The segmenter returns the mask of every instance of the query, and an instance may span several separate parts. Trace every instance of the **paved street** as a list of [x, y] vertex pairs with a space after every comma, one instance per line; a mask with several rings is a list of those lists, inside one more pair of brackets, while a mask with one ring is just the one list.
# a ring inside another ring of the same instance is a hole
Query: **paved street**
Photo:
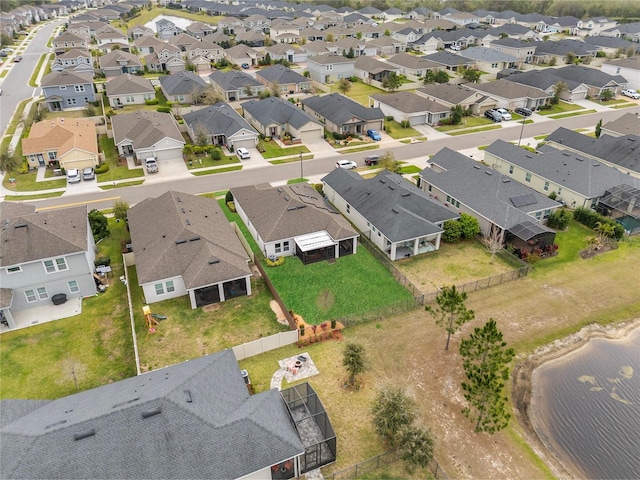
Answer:
[[53, 31], [64, 20], [59, 20], [44, 25], [38, 29], [36, 33], [32, 33], [28, 38], [29, 44], [22, 55], [23, 59], [18, 63], [14, 63], [9, 58], [10, 64], [2, 67], [10, 70], [7, 76], [0, 80], [3, 92], [1, 97], [0, 106], [0, 132], [4, 133], [18, 104], [24, 99], [39, 95], [40, 88], [35, 88], [28, 85], [31, 76], [42, 54], [50, 51], [47, 43]]

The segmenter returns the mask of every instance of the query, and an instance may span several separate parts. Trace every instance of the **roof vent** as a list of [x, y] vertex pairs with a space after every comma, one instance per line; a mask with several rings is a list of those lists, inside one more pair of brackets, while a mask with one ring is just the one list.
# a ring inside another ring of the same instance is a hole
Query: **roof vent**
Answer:
[[566, 152], [563, 152], [563, 155], [566, 156], [570, 156], [570, 153]]
[[510, 179], [509, 178], [505, 178], [501, 181], [504, 183], [509, 183], [510, 181]]
[[181, 213], [186, 213], [185, 209], [183, 208], [180, 209]]
[[399, 212], [396, 208], [392, 208], [392, 212], [396, 213], [397, 215]]
[[26, 228], [27, 226], [27, 224], [18, 224], [14, 225], [15, 230], [16, 229], [21, 228]]
[[81, 440], [95, 435], [96, 434], [96, 430], [95, 429], [91, 429], [84, 432], [77, 433], [73, 436], [75, 441]]
[[143, 412], [141, 414], [142, 418], [144, 419], [152, 417], [157, 415], [161, 413], [162, 411], [161, 407], [158, 407], [154, 409], [149, 411]]
[[285, 201], [290, 201], [290, 197], [287, 195], [284, 196]]
[[220, 263], [220, 259], [213, 257], [215, 258], [211, 258], [208, 262], [209, 265], [217, 264]]
[[287, 206], [287, 211], [290, 211], [297, 210], [297, 206], [289, 206], [288, 208]]
[[576, 157], [576, 160], [581, 161], [583, 161], [583, 158], [579, 157]]
[[402, 197], [409, 197], [411, 194], [408, 192], [406, 192], [402, 194]]
[[190, 237], [189, 242], [192, 242], [200, 240], [201, 238], [200, 236], [196, 236], [191, 238]]
[[392, 190], [395, 190], [395, 186], [391, 185], [389, 185], [388, 188]]
[[177, 245], [187, 243], [187, 240], [176, 240], [175, 243]]
[[492, 175], [493, 172], [489, 171], [491, 170], [486, 170], [484, 173], [488, 175]]
[[524, 155], [528, 158], [533, 158], [533, 156], [529, 154], [526, 154]]
[[192, 397], [191, 392], [190, 390], [184, 390], [184, 392], [186, 396], [186, 402], [188, 403], [192, 403], [193, 401]]
[[481, 168], [480, 165], [475, 164], [474, 166], [473, 164], [474, 169], [478, 169], [479, 170]]
[[59, 425], [65, 424], [68, 421], [64, 420], [62, 420], [57, 422], [56, 422], [49, 425], [45, 426], [45, 430]]
[[278, 187], [277, 190], [278, 193], [282, 193], [283, 191], [284, 190], [280, 187]]
[[176, 197], [176, 201], [179, 202], [181, 202], [181, 198], [180, 197]]

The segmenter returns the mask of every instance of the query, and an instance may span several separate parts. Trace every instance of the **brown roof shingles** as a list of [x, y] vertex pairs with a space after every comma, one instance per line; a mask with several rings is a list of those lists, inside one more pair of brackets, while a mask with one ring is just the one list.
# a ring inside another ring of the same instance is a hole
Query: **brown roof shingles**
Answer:
[[56, 150], [58, 159], [73, 149], [77, 149], [92, 153], [97, 156], [98, 152], [97, 137], [95, 122], [88, 120], [57, 118], [50, 120], [44, 120], [33, 124], [29, 133], [29, 137], [22, 140], [22, 150], [24, 155], [40, 153], [51, 150]]

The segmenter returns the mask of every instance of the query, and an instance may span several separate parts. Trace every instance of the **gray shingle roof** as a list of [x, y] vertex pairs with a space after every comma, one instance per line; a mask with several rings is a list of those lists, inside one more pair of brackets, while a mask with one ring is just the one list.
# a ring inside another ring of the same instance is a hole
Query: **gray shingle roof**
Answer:
[[370, 97], [401, 112], [408, 113], [423, 112], [442, 113], [446, 113], [450, 111], [450, 107], [448, 107], [411, 92], [396, 92], [389, 94], [375, 94]]
[[[397, 72], [398, 68], [394, 65], [384, 62], [368, 56], [357, 56], [355, 63], [355, 68], [372, 74], [375, 74], [386, 71], [393, 72]], [[388, 36], [383, 38], [389, 38]]]
[[282, 125], [288, 124], [297, 129], [299, 129], [308, 123], [312, 123], [318, 125], [322, 125], [318, 120], [289, 102], [276, 97], [272, 97], [261, 100], [251, 100], [240, 105], [246, 111], [250, 113], [252, 117], [262, 125], [266, 126], [275, 122]]
[[482, 84], [469, 84], [469, 87], [473, 89], [489, 95], [499, 96], [503, 98], [511, 99], [524, 98], [529, 98], [533, 99], [538, 98], [550, 98], [553, 96], [538, 88], [510, 81], [507, 79], [500, 79], [495, 81]]
[[223, 102], [219, 102], [211, 106], [183, 115], [185, 123], [195, 130], [202, 129], [212, 135], [224, 135], [228, 138], [243, 129], [255, 132], [252, 126], [230, 106]]
[[89, 72], [73, 72], [66, 70], [58, 72], [52, 72], [43, 78], [41, 84], [42, 87], [71, 85], [80, 84], [93, 84], [93, 74]]
[[596, 47], [577, 40], [568, 39], [557, 41], [548, 41], [538, 42], [536, 46], [536, 55], [548, 54], [560, 56], [563, 56], [570, 52], [571, 52], [579, 56], [584, 56], [589, 55], [593, 51], [597, 51]]
[[353, 117], [356, 117], [365, 121], [371, 121], [383, 119], [384, 115], [380, 108], [367, 108], [360, 104], [338, 93], [334, 93], [327, 95], [310, 97], [302, 100], [303, 106], [307, 106], [323, 117], [338, 125], [342, 125]]
[[458, 214], [431, 199], [421, 190], [395, 173], [383, 170], [375, 178], [365, 179], [355, 173], [342, 169], [335, 169], [322, 179], [323, 182], [333, 188], [341, 197], [391, 241], [396, 242], [438, 233], [443, 231], [438, 225], [447, 220], [458, 218]]
[[132, 142], [135, 149], [150, 147], [166, 137], [185, 143], [181, 133], [178, 128], [175, 120], [171, 114], [144, 110], [139, 110], [133, 113], [113, 115], [111, 119], [114, 133], [114, 139], [116, 144], [125, 139], [129, 139]]
[[[153, 199], [147, 199], [137, 204], [129, 210], [128, 217], [139, 282], [143, 284], [178, 276], [182, 276], [186, 287], [190, 289], [250, 275], [251, 271], [247, 264], [248, 257], [236, 235], [216, 201], [211, 199], [172, 191]], [[209, 263], [213, 259], [218, 259], [218, 263]]]
[[333, 53], [328, 53], [324, 54], [309, 57], [307, 61], [321, 65], [339, 64], [348, 63], [355, 63], [355, 59], [351, 59], [339, 54]]
[[529, 49], [535, 51], [535, 43], [527, 42], [513, 38], [506, 37], [492, 41], [490, 45], [497, 45], [509, 47], [514, 48], [524, 48]]
[[[508, 229], [525, 221], [536, 221], [528, 213], [559, 207], [558, 203], [522, 184], [451, 149], [445, 147], [428, 161], [441, 167], [444, 171], [437, 171], [431, 168], [426, 168], [419, 174], [423, 179], [502, 228]], [[529, 204], [519, 208], [514, 204], [514, 199], [525, 195], [532, 195], [534, 203]], [[515, 146], [524, 153], [528, 152]]]
[[232, 349], [220, 352], [51, 401], [2, 427], [2, 478], [71, 478], [164, 478], [239, 478], [301, 454], [305, 451], [279, 393], [276, 389], [249, 396]]
[[440, 64], [448, 66], [465, 66], [469, 67], [473, 65], [473, 61], [452, 53], [441, 51], [428, 55], [426, 55], [425, 58], [430, 61]]
[[388, 63], [399, 66], [416, 70], [435, 70], [441, 67], [439, 63], [434, 62], [428, 59], [424, 56], [416, 56], [405, 53], [398, 53], [388, 59]]
[[89, 230], [87, 215], [87, 207], [84, 205], [62, 209], [50, 210], [35, 213], [35, 208], [30, 205], [15, 205], [10, 202], [1, 202], [0, 207], [0, 242], [2, 249], [0, 256], [0, 267], [10, 266], [38, 260], [61, 256], [87, 251]]
[[310, 81], [308, 78], [282, 65], [277, 64], [266, 68], [256, 72], [256, 76], [259, 76], [263, 78], [268, 82], [273, 83], [277, 83], [281, 85], [288, 84], [309, 83]]
[[209, 75], [211, 82], [216, 84], [224, 91], [234, 91], [243, 89], [247, 87], [255, 87], [262, 86], [262, 84], [252, 77], [244, 72], [232, 71], [224, 72], [216, 70]]
[[322, 196], [310, 185], [305, 183], [290, 185], [284, 185], [280, 187], [272, 187], [268, 184], [231, 188], [235, 201], [246, 214], [260, 236], [264, 241], [270, 242], [325, 230], [335, 240], [351, 238], [359, 235], [344, 218], [324, 200]]
[[105, 86], [107, 96], [116, 95], [150, 93], [155, 94], [155, 89], [148, 79], [134, 75], [128, 74], [122, 74], [110, 79]]
[[159, 81], [164, 91], [169, 95], [183, 95], [187, 94], [200, 93], [208, 87], [207, 82], [195, 73], [188, 71], [181, 72], [159, 77]]
[[564, 81], [567, 85], [568, 90], [572, 91], [581, 86], [584, 82], [568, 79], [564, 79], [556, 74], [554, 69], [547, 69], [543, 70], [533, 70], [511, 74], [505, 77], [506, 80], [534, 87], [544, 91], [548, 91], [556, 84], [560, 81]]
[[627, 113], [615, 120], [607, 123], [603, 125], [603, 129], [605, 129], [622, 135], [631, 134], [637, 134], [637, 132], [640, 132], [640, 117], [632, 113]]
[[583, 39], [585, 43], [599, 47], [609, 48], [624, 49], [635, 46], [635, 43], [622, 38], [605, 36], [588, 36]]
[[606, 190], [614, 186], [625, 183], [640, 188], [640, 179], [631, 177], [598, 162], [567, 151], [553, 150], [532, 156], [529, 152], [514, 145], [501, 140], [497, 140], [485, 150], [490, 153], [537, 175], [579, 193], [587, 198], [594, 198], [602, 196]]
[[442, 84], [432, 83], [434, 84], [428, 84], [416, 90], [417, 92], [421, 92], [428, 96], [440, 99], [452, 104], [459, 104], [465, 102], [471, 97], [475, 97], [478, 93], [464, 85]]
[[464, 57], [475, 61], [490, 62], [517, 62], [518, 60], [515, 56], [486, 47], [469, 47], [469, 48], [462, 50], [459, 54]]

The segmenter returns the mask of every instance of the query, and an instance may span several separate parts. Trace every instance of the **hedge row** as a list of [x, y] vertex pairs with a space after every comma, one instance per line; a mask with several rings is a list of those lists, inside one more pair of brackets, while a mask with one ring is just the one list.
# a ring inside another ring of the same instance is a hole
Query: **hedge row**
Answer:
[[578, 207], [573, 212], [573, 218], [578, 222], [592, 229], [596, 229], [598, 222], [605, 224], [611, 224], [614, 228], [614, 238], [620, 240], [624, 233], [624, 227], [614, 220], [589, 209], [582, 207]]

